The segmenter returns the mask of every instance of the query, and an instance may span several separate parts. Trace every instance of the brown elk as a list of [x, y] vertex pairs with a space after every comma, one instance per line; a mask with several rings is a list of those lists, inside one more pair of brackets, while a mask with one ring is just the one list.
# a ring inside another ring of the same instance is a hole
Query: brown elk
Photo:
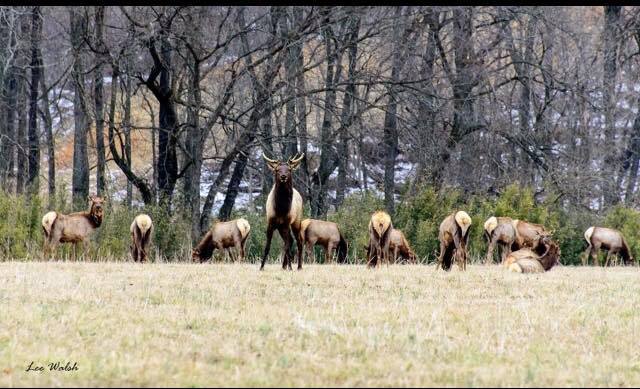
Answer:
[[263, 153], [263, 157], [274, 174], [274, 184], [269, 194], [265, 205], [267, 221], [267, 240], [260, 268], [262, 271], [269, 253], [274, 230], [278, 231], [284, 243], [283, 269], [291, 269], [292, 231], [297, 244], [298, 271], [302, 269], [302, 238], [300, 233], [303, 210], [303, 202], [300, 193], [293, 187], [292, 172], [298, 168], [305, 154], [293, 156], [286, 162], [270, 159]]
[[496, 246], [500, 247], [502, 262], [511, 252], [511, 247], [515, 239], [516, 234], [513, 225], [512, 226], [513, 219], [506, 217], [498, 217], [492, 216], [485, 221], [484, 226], [484, 234], [488, 244], [488, 248], [485, 260], [485, 264], [493, 263], [493, 253]]
[[544, 237], [540, 245], [545, 248], [543, 253], [540, 254], [528, 248], [524, 248], [513, 252], [505, 258], [504, 265], [511, 271], [521, 273], [541, 273], [549, 270], [559, 261], [560, 251], [558, 244], [547, 237]]
[[145, 214], [140, 214], [135, 217], [130, 227], [131, 238], [132, 242], [130, 246], [130, 255], [135, 262], [145, 262], [148, 255], [147, 253], [149, 248], [154, 227], [151, 218]]
[[612, 255], [620, 254], [622, 256], [625, 265], [635, 261], [632, 255], [625, 239], [621, 232], [617, 230], [603, 227], [594, 227], [592, 226], [587, 229], [584, 234], [585, 239], [589, 245], [583, 257], [583, 265], [587, 265], [589, 257], [593, 258], [593, 263], [597, 264], [597, 254], [600, 249], [607, 250], [607, 255], [605, 263], [605, 266], [608, 266]]
[[192, 260], [202, 262], [211, 258], [215, 249], [223, 250], [234, 247], [239, 256], [239, 260], [244, 260], [245, 254], [246, 242], [248, 238], [250, 230], [250, 225], [246, 219], [242, 218], [225, 222], [217, 222], [212, 227], [205, 235], [198, 244], [192, 251]]
[[303, 244], [306, 248], [307, 258], [313, 254], [313, 246], [317, 244], [323, 246], [325, 253], [325, 263], [329, 263], [332, 256], [333, 250], [336, 250], [337, 258], [337, 263], [345, 263], [348, 249], [347, 241], [343, 237], [337, 224], [332, 222], [312, 219], [304, 219], [301, 223], [301, 230], [300, 234], [302, 238]]
[[513, 251], [528, 247], [540, 254], [544, 251], [545, 247], [541, 243], [543, 238], [551, 235], [551, 232], [545, 230], [544, 226], [537, 224], [506, 217], [491, 217], [485, 223], [485, 235], [489, 240], [489, 244], [485, 263], [491, 263], [493, 260], [493, 252], [496, 245], [502, 246], [502, 262]]
[[440, 252], [437, 266], [449, 272], [453, 263], [453, 259], [455, 258], [459, 268], [466, 271], [467, 253], [467, 245], [469, 237], [469, 228], [472, 222], [470, 217], [465, 211], [459, 211], [451, 214], [444, 219], [440, 225], [439, 230]]
[[417, 263], [417, 258], [415, 252], [411, 248], [405, 236], [401, 230], [393, 228], [390, 234], [389, 241], [389, 249], [393, 254], [393, 261], [397, 263], [399, 256], [404, 259], [413, 264]]
[[52, 211], [45, 214], [42, 220], [42, 225], [45, 237], [44, 244], [44, 256], [48, 258], [48, 253], [54, 252], [59, 243], [74, 243], [73, 256], [73, 260], [77, 259], [77, 247], [78, 243], [83, 243], [83, 257], [87, 253], [89, 241], [88, 238], [90, 234], [102, 224], [104, 211], [103, 207], [104, 199], [98, 196], [90, 196], [89, 200], [91, 203], [89, 211], [78, 212], [67, 215]]
[[379, 260], [381, 264], [385, 260], [388, 264], [390, 255], [389, 250], [390, 243], [389, 239], [391, 231], [393, 228], [390, 215], [383, 211], [377, 211], [372, 214], [368, 227], [369, 235], [369, 242], [367, 249], [368, 267], [376, 267]]

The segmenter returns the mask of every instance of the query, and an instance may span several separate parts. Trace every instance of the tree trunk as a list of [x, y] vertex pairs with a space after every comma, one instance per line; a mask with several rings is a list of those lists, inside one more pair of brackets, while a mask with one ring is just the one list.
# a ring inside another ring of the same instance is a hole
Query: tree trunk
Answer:
[[[99, 53], [95, 53], [94, 86], [95, 121], [96, 127], [96, 150], [97, 156], [96, 181], [97, 195], [102, 196], [105, 190], [105, 169], [106, 161], [105, 156], [104, 133], [104, 90], [103, 83], [103, 56]], [[104, 32], [104, 6], [95, 7], [95, 38], [97, 49], [104, 50], [103, 38]]]
[[[125, 140], [124, 149], [125, 152], [124, 157], [129, 167], [133, 169], [131, 149], [131, 132], [132, 128], [131, 115], [131, 99], [132, 89], [131, 78], [128, 74], [122, 79], [125, 95], [123, 120], [124, 142]], [[127, 180], [126, 189], [126, 194], [125, 203], [128, 209], [131, 209], [133, 196], [133, 186], [131, 180]], [[129, 68], [129, 64], [127, 64], [127, 68]]]
[[400, 41], [401, 21], [401, 7], [397, 7], [395, 15], [396, 20], [394, 25], [393, 38], [392, 65], [390, 80], [391, 84], [388, 89], [388, 103], [385, 110], [383, 143], [385, 149], [384, 156], [384, 164], [385, 168], [384, 177], [385, 208], [389, 214], [393, 215], [395, 206], [394, 194], [395, 184], [395, 163], [398, 153], [397, 105], [399, 89], [397, 83], [399, 79], [401, 67], [401, 55], [403, 42]]
[[[20, 70], [18, 78], [18, 92], [17, 103], [18, 108], [17, 142], [16, 188], [16, 194], [20, 194], [24, 193], [28, 172], [28, 154], [27, 125], [27, 111], [24, 109], [27, 105], [27, 97], [26, 66], [20, 65]], [[26, 64], [26, 55], [23, 62]]]
[[27, 186], [31, 196], [38, 194], [39, 190], [40, 157], [39, 134], [37, 123], [38, 105], [38, 91], [41, 75], [41, 62], [39, 58], [42, 24], [40, 7], [37, 6], [32, 8], [31, 53], [31, 73], [30, 96], [30, 102], [28, 126], [29, 154], [29, 165]]
[[338, 169], [338, 175], [336, 191], [336, 209], [340, 207], [345, 197], [345, 193], [348, 183], [347, 177], [349, 161], [349, 150], [350, 130], [354, 115], [354, 106], [353, 101], [356, 90], [355, 83], [355, 76], [358, 45], [357, 45], [360, 23], [360, 17], [354, 7], [350, 7], [349, 14], [349, 35], [347, 43], [348, 57], [347, 86], [344, 94], [342, 111], [341, 116], [341, 122], [340, 141], [338, 151], [339, 156]]
[[619, 201], [618, 189], [615, 184], [614, 176], [618, 166], [615, 162], [617, 158], [615, 120], [615, 90], [617, 71], [617, 59], [618, 49], [620, 45], [619, 40], [619, 34], [622, 6], [604, 6], [603, 51], [603, 105], [605, 121], [605, 142], [602, 148], [604, 151], [604, 163], [602, 169], [602, 181], [603, 197], [605, 206], [613, 205]]
[[[56, 188], [55, 169], [55, 143], [53, 135], [53, 122], [50, 110], [50, 104], [44, 69], [41, 61], [40, 68], [42, 73], [40, 82], [42, 102], [41, 107], [41, 113], [46, 136], [48, 168], [48, 207], [49, 209], [53, 208], [54, 204]], [[42, 56], [39, 52], [39, 60], [42, 61]]]
[[87, 148], [87, 136], [89, 129], [84, 89], [85, 84], [84, 79], [84, 63], [82, 51], [84, 47], [83, 40], [87, 33], [87, 19], [84, 11], [71, 7], [70, 12], [71, 29], [70, 29], [73, 60], [72, 76], [73, 80], [74, 102], [74, 141], [73, 164], [72, 189], [74, 210], [86, 209], [87, 198], [89, 194], [89, 166]]
[[312, 217], [317, 218], [321, 218], [326, 214], [327, 210], [326, 197], [327, 199], [327, 182], [329, 177], [337, 165], [336, 153], [333, 149], [333, 135], [331, 129], [333, 121], [333, 117], [336, 107], [336, 84], [339, 82], [341, 74], [341, 51], [338, 47], [338, 43], [333, 30], [332, 23], [331, 10], [326, 8], [322, 12], [324, 15], [324, 25], [322, 29], [323, 36], [325, 43], [327, 62], [325, 88], [326, 89], [323, 110], [323, 118], [320, 130], [320, 149], [321, 151], [319, 167], [313, 172], [311, 178], [312, 186], [311, 209]]

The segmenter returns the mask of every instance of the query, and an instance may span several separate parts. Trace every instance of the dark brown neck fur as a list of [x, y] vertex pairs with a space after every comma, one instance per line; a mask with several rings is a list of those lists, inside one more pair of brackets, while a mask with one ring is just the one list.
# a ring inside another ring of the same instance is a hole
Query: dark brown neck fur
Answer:
[[212, 234], [209, 230], [207, 233], [197, 246], [196, 249], [198, 252], [201, 259], [202, 260], [211, 258], [214, 249], [212, 241]]
[[284, 216], [288, 214], [291, 208], [293, 195], [293, 188], [291, 180], [283, 183], [279, 181], [276, 176], [274, 194], [275, 212], [277, 216]]

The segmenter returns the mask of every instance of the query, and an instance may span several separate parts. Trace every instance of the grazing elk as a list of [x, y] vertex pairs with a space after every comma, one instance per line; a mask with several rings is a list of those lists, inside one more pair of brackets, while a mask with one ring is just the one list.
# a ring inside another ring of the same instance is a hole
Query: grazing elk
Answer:
[[512, 250], [516, 250], [527, 247], [540, 254], [545, 251], [545, 247], [542, 243], [544, 239], [550, 236], [552, 232], [546, 230], [544, 226], [540, 224], [531, 223], [526, 221], [514, 219], [512, 223], [515, 231], [515, 238], [512, 246]]
[[583, 256], [583, 265], [587, 265], [590, 256], [593, 260], [594, 265], [598, 262], [597, 254], [600, 249], [607, 250], [607, 255], [605, 263], [605, 266], [608, 266], [612, 255], [620, 254], [622, 256], [625, 265], [635, 261], [631, 254], [630, 250], [624, 237], [620, 231], [613, 229], [602, 227], [596, 227], [592, 226], [587, 229], [583, 235], [589, 246]]
[[461, 270], [466, 270], [467, 254], [467, 245], [469, 237], [469, 228], [472, 222], [470, 217], [465, 211], [459, 211], [451, 214], [444, 219], [440, 225], [439, 230], [440, 252], [437, 266], [441, 266], [444, 270], [449, 271], [453, 263], [454, 255], [458, 265]]
[[545, 248], [544, 252], [541, 255], [528, 248], [524, 248], [513, 252], [505, 258], [504, 265], [511, 271], [521, 273], [541, 273], [549, 270], [559, 261], [560, 251], [558, 244], [547, 237], [544, 237], [540, 245]]
[[376, 267], [379, 260], [381, 264], [385, 260], [388, 264], [390, 255], [389, 251], [390, 239], [389, 239], [391, 231], [393, 228], [390, 215], [383, 211], [377, 211], [372, 214], [368, 227], [369, 235], [369, 242], [367, 249], [368, 267]]
[[265, 205], [267, 221], [267, 239], [261, 264], [260, 270], [263, 270], [270, 248], [274, 230], [278, 231], [284, 243], [283, 269], [291, 269], [292, 230], [297, 244], [298, 271], [302, 269], [302, 238], [300, 233], [303, 210], [303, 202], [300, 193], [293, 187], [292, 172], [298, 168], [304, 156], [304, 153], [290, 158], [287, 162], [269, 159], [263, 152], [263, 157], [274, 174], [274, 184], [269, 194]]
[[485, 264], [493, 263], [493, 253], [496, 246], [500, 247], [502, 262], [511, 252], [511, 247], [515, 240], [516, 233], [512, 223], [513, 219], [506, 217], [498, 217], [492, 216], [485, 221], [484, 226], [484, 235], [488, 243], [488, 248], [485, 260]]
[[345, 263], [347, 254], [348, 247], [347, 242], [341, 233], [337, 224], [332, 222], [312, 219], [304, 219], [301, 223], [301, 230], [300, 234], [302, 239], [303, 244], [306, 248], [307, 258], [312, 254], [313, 246], [317, 244], [323, 246], [325, 253], [325, 263], [329, 263], [333, 250], [336, 250], [337, 258], [337, 263]]
[[131, 238], [132, 242], [130, 246], [130, 252], [132, 259], [136, 262], [146, 262], [148, 255], [147, 253], [149, 248], [153, 231], [153, 224], [151, 218], [146, 214], [140, 214], [135, 217], [130, 227]]
[[212, 227], [205, 235], [198, 244], [192, 251], [192, 260], [202, 262], [211, 258], [215, 249], [223, 250], [234, 247], [239, 255], [239, 260], [244, 260], [245, 254], [246, 242], [248, 238], [250, 230], [250, 225], [246, 219], [242, 218], [225, 222], [217, 222]]
[[394, 263], [398, 261], [399, 256], [404, 259], [413, 264], [417, 263], [417, 259], [416, 255], [410, 246], [407, 240], [401, 230], [393, 228], [391, 231], [389, 239], [389, 249], [393, 254], [393, 259]]
[[510, 252], [528, 247], [541, 254], [545, 249], [541, 242], [543, 238], [548, 236], [552, 233], [547, 231], [542, 225], [505, 217], [491, 217], [485, 223], [485, 235], [489, 240], [489, 245], [485, 262], [490, 264], [493, 260], [493, 252], [496, 245], [502, 246], [502, 263]]
[[73, 259], [77, 260], [77, 247], [78, 243], [83, 243], [83, 257], [87, 253], [89, 241], [88, 238], [90, 234], [102, 224], [104, 211], [103, 207], [104, 199], [98, 196], [90, 196], [89, 200], [91, 203], [89, 211], [78, 212], [67, 215], [52, 211], [44, 215], [42, 221], [42, 225], [45, 237], [44, 244], [44, 256], [48, 258], [48, 253], [54, 252], [59, 243], [74, 243], [73, 255]]

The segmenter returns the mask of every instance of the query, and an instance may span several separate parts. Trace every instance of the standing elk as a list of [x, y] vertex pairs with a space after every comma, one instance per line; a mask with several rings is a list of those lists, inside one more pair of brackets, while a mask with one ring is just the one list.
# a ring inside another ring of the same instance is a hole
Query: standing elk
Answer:
[[304, 157], [304, 153], [290, 158], [287, 162], [269, 159], [263, 152], [263, 157], [274, 174], [274, 184], [268, 196], [265, 208], [267, 220], [267, 239], [261, 264], [260, 270], [263, 270], [270, 248], [274, 230], [277, 229], [284, 243], [284, 252], [282, 268], [291, 270], [292, 230], [297, 244], [298, 271], [302, 269], [302, 238], [300, 233], [303, 210], [303, 202], [300, 193], [293, 187], [292, 172], [298, 168]]
[[312, 219], [306, 219], [301, 222], [301, 236], [303, 244], [306, 248], [307, 258], [313, 254], [313, 246], [317, 244], [323, 246], [325, 253], [325, 263], [329, 263], [334, 249], [336, 250], [337, 258], [337, 263], [345, 263], [347, 254], [348, 247], [347, 242], [341, 233], [337, 224], [332, 222]]
[[134, 262], [146, 262], [148, 254], [147, 253], [150, 245], [151, 237], [154, 227], [151, 218], [146, 214], [140, 214], [135, 217], [130, 227], [131, 238], [132, 242], [130, 246], [130, 254]]
[[415, 252], [411, 248], [405, 236], [401, 230], [393, 228], [391, 231], [389, 239], [389, 249], [393, 254], [393, 259], [394, 263], [398, 261], [399, 256], [404, 259], [413, 264], [417, 263], [417, 258]]
[[593, 260], [594, 265], [598, 262], [597, 254], [600, 249], [607, 250], [607, 255], [605, 263], [605, 266], [608, 266], [612, 255], [620, 254], [622, 256], [625, 265], [635, 261], [632, 255], [625, 239], [621, 232], [617, 230], [603, 227], [596, 227], [592, 226], [587, 229], [583, 235], [589, 246], [583, 256], [583, 265], [587, 265], [590, 256]]
[[461, 270], [466, 270], [467, 254], [467, 245], [469, 237], [469, 228], [472, 222], [470, 217], [465, 211], [459, 211], [451, 214], [444, 219], [440, 225], [439, 230], [440, 252], [437, 266], [441, 266], [444, 270], [449, 271], [452, 266], [454, 256], [458, 265]]
[[250, 225], [246, 219], [242, 218], [225, 222], [217, 222], [212, 227], [205, 235], [198, 244], [192, 251], [192, 261], [201, 263], [211, 258], [215, 249], [224, 250], [224, 249], [235, 248], [240, 260], [243, 261], [245, 257], [246, 242], [248, 238], [250, 230]]
[[484, 234], [488, 244], [488, 248], [485, 260], [485, 264], [493, 263], [493, 255], [495, 247], [498, 246], [501, 252], [501, 263], [511, 252], [513, 242], [514, 243], [516, 234], [512, 223], [513, 219], [506, 217], [498, 217], [492, 216], [484, 222]]
[[368, 267], [376, 267], [379, 260], [381, 264], [385, 260], [388, 264], [390, 255], [389, 251], [390, 239], [390, 234], [393, 227], [390, 215], [383, 211], [377, 211], [372, 214], [368, 227], [369, 235], [369, 242], [367, 249]]
[[541, 242], [541, 246], [545, 247], [545, 250], [541, 255], [528, 248], [524, 248], [513, 252], [505, 259], [504, 264], [510, 271], [520, 273], [541, 273], [550, 270], [554, 265], [558, 263], [560, 252], [559, 246], [553, 241], [546, 236]]
[[89, 212], [85, 211], [73, 213], [66, 215], [54, 211], [50, 211], [42, 217], [42, 226], [45, 237], [44, 242], [44, 255], [46, 259], [51, 252], [55, 253], [56, 248], [59, 243], [74, 243], [73, 260], [77, 260], [77, 247], [78, 243], [83, 243], [83, 257], [87, 254], [89, 241], [88, 238], [90, 234], [102, 224], [104, 211], [103, 207], [104, 199], [98, 196], [90, 196], [89, 200], [91, 203]]

